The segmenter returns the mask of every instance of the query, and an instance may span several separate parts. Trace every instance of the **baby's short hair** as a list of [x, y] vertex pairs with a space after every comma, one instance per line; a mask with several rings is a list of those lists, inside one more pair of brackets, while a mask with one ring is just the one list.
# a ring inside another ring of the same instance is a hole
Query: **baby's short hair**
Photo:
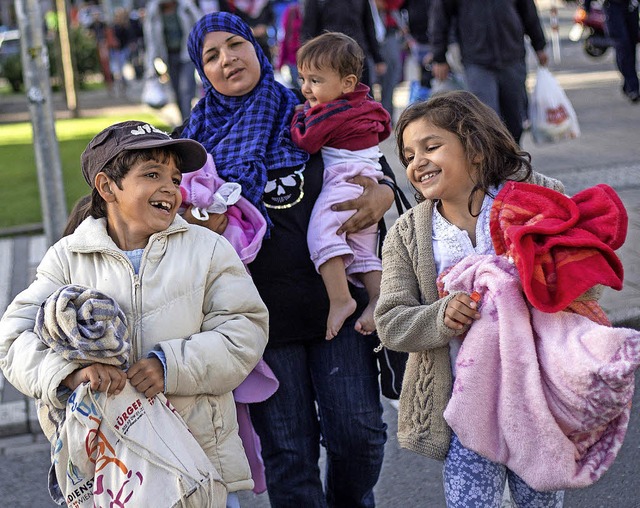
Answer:
[[308, 41], [298, 50], [296, 58], [298, 69], [307, 66], [313, 66], [319, 69], [334, 69], [342, 78], [354, 74], [360, 82], [364, 65], [364, 52], [355, 40], [341, 32], [326, 32]]

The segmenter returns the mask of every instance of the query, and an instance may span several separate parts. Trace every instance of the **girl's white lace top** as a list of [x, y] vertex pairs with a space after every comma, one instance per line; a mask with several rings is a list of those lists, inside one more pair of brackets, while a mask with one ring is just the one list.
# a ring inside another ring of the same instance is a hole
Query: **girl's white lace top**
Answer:
[[[466, 256], [474, 254], [495, 254], [491, 239], [489, 226], [490, 212], [494, 199], [486, 193], [476, 225], [476, 246], [473, 245], [467, 232], [452, 224], [440, 214], [436, 205], [433, 210], [433, 234], [432, 239], [435, 262], [438, 275], [462, 260]], [[453, 338], [449, 344], [452, 369], [454, 377], [456, 373], [455, 364], [457, 355], [462, 342], [459, 338]], [[491, 194], [495, 196], [499, 189], [490, 189]]]

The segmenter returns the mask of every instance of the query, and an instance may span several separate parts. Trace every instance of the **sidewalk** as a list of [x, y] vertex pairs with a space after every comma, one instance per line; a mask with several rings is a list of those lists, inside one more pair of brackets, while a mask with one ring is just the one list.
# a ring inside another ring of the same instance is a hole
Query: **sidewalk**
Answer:
[[[130, 81], [124, 94], [115, 95], [104, 89], [94, 90], [77, 90], [78, 117], [92, 117], [107, 114], [113, 115], [118, 114], [127, 114], [134, 118], [142, 112], [155, 114], [169, 125], [176, 125], [180, 123], [179, 111], [176, 105], [172, 103], [160, 109], [154, 109], [139, 102], [142, 92], [143, 80]], [[31, 121], [28, 101], [26, 95], [13, 94], [2, 98], [0, 105], [0, 124]], [[62, 92], [54, 92], [52, 96], [52, 105], [56, 120], [71, 118], [71, 113], [67, 110], [65, 97]], [[173, 93], [167, 88], [168, 94]]]

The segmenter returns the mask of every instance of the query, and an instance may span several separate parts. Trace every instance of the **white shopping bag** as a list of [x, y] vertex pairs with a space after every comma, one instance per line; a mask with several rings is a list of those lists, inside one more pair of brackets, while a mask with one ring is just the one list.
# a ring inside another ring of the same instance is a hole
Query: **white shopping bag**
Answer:
[[61, 426], [53, 457], [57, 480], [67, 505], [74, 508], [98, 508], [114, 506], [167, 508], [181, 506], [197, 508], [223, 508], [226, 504], [226, 488], [220, 476], [181, 418], [162, 393], [150, 400], [132, 387], [128, 381], [121, 394], [107, 397], [105, 393], [92, 392], [88, 384], [80, 385], [70, 397], [67, 405], [65, 422]]
[[144, 83], [141, 98], [141, 102], [153, 108], [160, 109], [167, 105], [169, 101], [168, 94], [163, 84], [156, 77], [146, 78]]
[[535, 143], [551, 143], [580, 137], [580, 130], [578, 120], [574, 108], [561, 87], [548, 68], [540, 66], [537, 71], [536, 82], [530, 102], [530, 111], [531, 131]]

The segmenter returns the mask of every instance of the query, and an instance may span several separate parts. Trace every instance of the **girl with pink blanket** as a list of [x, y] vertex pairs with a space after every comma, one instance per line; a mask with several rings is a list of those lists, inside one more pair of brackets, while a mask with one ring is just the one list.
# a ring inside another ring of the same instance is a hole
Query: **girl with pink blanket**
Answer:
[[[530, 156], [519, 148], [497, 115], [469, 92], [455, 91], [434, 96], [430, 100], [412, 105], [403, 112], [397, 124], [398, 152], [409, 180], [416, 191], [419, 204], [399, 218], [387, 234], [383, 249], [383, 270], [380, 296], [375, 312], [376, 327], [382, 343], [391, 349], [410, 352], [399, 407], [398, 440], [402, 446], [437, 460], [444, 460], [444, 490], [448, 507], [500, 507], [507, 479], [513, 500], [518, 506], [559, 507], [563, 504], [564, 491], [538, 492], [507, 467], [482, 456], [463, 445], [444, 418], [444, 411], [452, 395], [456, 361], [463, 337], [470, 325], [480, 318], [483, 302], [477, 303], [468, 291], [452, 291], [440, 299], [436, 282], [441, 274], [469, 256], [495, 254], [490, 232], [490, 211], [496, 194], [509, 180], [524, 181], [563, 192], [562, 183], [532, 171]], [[474, 413], [466, 416], [473, 422]]]

